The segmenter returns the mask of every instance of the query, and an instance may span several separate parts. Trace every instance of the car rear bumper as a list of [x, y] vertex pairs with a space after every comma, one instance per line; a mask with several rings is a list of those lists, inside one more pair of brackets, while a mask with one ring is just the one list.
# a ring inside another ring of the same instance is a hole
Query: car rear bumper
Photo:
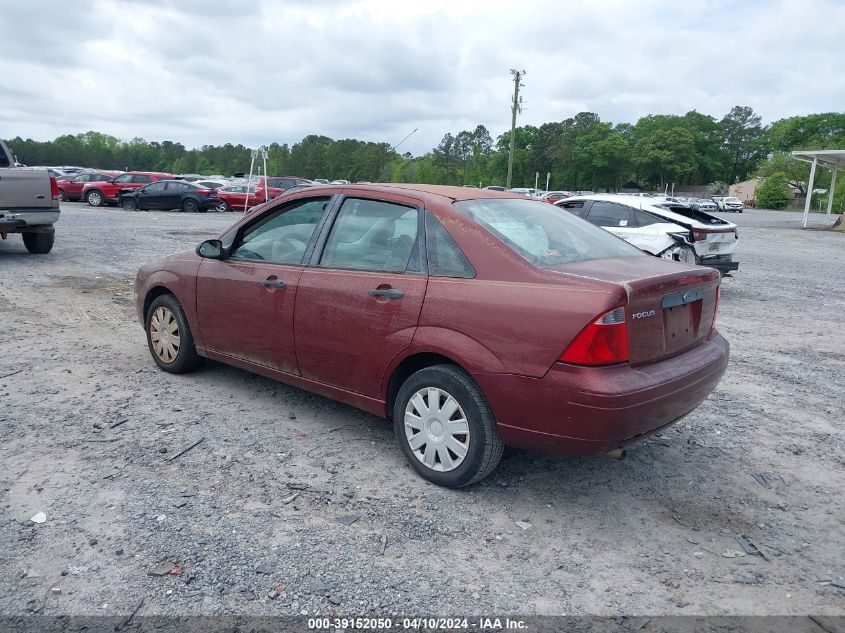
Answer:
[[30, 228], [39, 227], [50, 227], [59, 219], [60, 213], [58, 208], [50, 208], [41, 209], [18, 209], [14, 211], [0, 211], [0, 231], [7, 233], [12, 233], [23, 232]]
[[717, 385], [727, 367], [730, 345], [717, 332], [713, 338], [680, 355], [658, 362], [640, 366], [619, 365], [606, 367], [585, 367], [558, 363], [541, 379], [504, 374], [483, 374], [475, 375], [496, 417], [501, 435], [507, 445], [547, 452], [591, 454], [602, 453], [635, 441], [680, 419], [698, 406]]
[[724, 256], [706, 257], [700, 259], [700, 265], [714, 268], [723, 273], [725, 273], [738, 270], [739, 266], [739, 262], [733, 261], [731, 255]]

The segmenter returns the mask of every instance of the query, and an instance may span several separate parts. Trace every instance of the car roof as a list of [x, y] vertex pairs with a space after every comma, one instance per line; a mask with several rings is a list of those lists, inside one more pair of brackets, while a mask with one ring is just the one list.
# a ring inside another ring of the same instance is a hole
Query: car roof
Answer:
[[[676, 213], [671, 210], [658, 206], [660, 198], [655, 203], [650, 201], [656, 199], [635, 196], [627, 196], [615, 194], [590, 194], [581, 196], [573, 196], [556, 202], [567, 203], [580, 200], [605, 201], [618, 203], [636, 209], [660, 216], [670, 223], [694, 225], [698, 227], [710, 227], [710, 225], [698, 220]], [[736, 226], [734, 224], [725, 220], [725, 225], [719, 225], [723, 228]]]
[[526, 200], [525, 196], [511, 193], [485, 189], [478, 189], [460, 186], [439, 185], [404, 183], [372, 183], [368, 184], [341, 184], [319, 185], [309, 187], [307, 191], [314, 192], [325, 190], [336, 191], [340, 189], [365, 191], [379, 193], [392, 193], [397, 195], [412, 194], [426, 198], [456, 201], [492, 198], [508, 198]]

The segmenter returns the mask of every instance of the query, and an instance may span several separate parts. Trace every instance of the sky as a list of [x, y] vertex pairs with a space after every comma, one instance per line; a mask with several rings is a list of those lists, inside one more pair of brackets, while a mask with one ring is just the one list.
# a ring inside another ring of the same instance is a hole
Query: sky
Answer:
[[417, 155], [429, 151], [445, 135], [484, 124], [495, 137], [510, 128], [511, 68], [525, 70], [521, 125], [563, 120], [582, 111], [593, 111], [607, 122], [633, 122], [646, 114], [682, 114], [693, 109], [720, 119], [734, 105], [750, 105], [767, 123], [787, 116], [845, 110], [845, 0], [644, 0], [542, 1], [500, 2], [496, 0], [282, 0], [150, 0], [133, 2], [114, 0], [0, 0], [0, 138], [26, 137], [42, 140], [94, 130], [126, 139], [173, 140], [190, 147], [231, 142], [253, 147], [274, 142], [293, 144], [309, 134], [395, 144], [417, 129], [398, 149]]

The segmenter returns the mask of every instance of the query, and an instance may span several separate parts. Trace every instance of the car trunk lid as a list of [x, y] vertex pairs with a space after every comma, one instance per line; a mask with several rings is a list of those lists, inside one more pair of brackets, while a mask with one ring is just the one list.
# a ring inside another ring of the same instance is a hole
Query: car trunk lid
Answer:
[[693, 267], [656, 258], [640, 257], [621, 257], [568, 264], [555, 268], [559, 271], [621, 285], [625, 290], [628, 300], [625, 309], [628, 330], [629, 362], [634, 365], [657, 361], [678, 354], [699, 344], [708, 336], [714, 323], [720, 277], [717, 271], [703, 267]]

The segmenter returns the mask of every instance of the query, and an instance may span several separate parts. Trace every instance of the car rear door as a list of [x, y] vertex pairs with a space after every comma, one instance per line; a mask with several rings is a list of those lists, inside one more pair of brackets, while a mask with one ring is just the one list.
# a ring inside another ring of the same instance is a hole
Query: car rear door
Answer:
[[329, 227], [327, 223], [309, 266], [302, 274], [297, 295], [294, 322], [296, 337], [296, 353], [301, 373], [304, 377], [375, 398], [382, 398], [381, 385], [387, 366], [404, 349], [409, 346], [417, 326], [427, 284], [422, 249], [421, 202], [403, 196], [350, 192], [339, 204]]
[[303, 260], [307, 250], [313, 247], [316, 230], [331, 200], [330, 196], [318, 196], [293, 200], [270, 208], [239, 229], [227, 258], [222, 260], [203, 259], [197, 274], [197, 314], [203, 343], [208, 351], [294, 374], [298, 373], [294, 343], [294, 302], [303, 269]]
[[164, 195], [165, 183], [161, 182], [149, 184], [138, 189], [135, 193], [135, 198], [139, 209], [158, 209], [162, 208], [162, 202]]
[[166, 181], [160, 204], [160, 208], [167, 209], [175, 209], [180, 207], [182, 203], [182, 196], [190, 187], [190, 185], [183, 183], [171, 181]]

